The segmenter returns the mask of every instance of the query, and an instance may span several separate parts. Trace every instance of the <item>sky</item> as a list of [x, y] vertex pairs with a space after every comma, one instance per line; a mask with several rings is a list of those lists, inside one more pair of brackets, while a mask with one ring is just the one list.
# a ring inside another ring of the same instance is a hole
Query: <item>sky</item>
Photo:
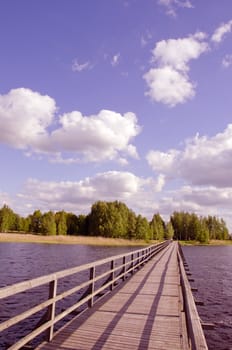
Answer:
[[153, 215], [158, 212], [166, 221], [175, 210], [193, 212], [200, 216], [215, 215], [224, 219], [232, 232], [232, 54], [232, 0], [19, 0], [1, 1], [0, 22], [0, 165], [0, 207], [6, 204], [19, 214], [25, 216], [40, 208], [41, 212], [64, 210], [78, 215], [90, 213], [92, 203], [99, 200], [110, 201], [118, 200], [124, 202], [129, 208], [151, 220]]

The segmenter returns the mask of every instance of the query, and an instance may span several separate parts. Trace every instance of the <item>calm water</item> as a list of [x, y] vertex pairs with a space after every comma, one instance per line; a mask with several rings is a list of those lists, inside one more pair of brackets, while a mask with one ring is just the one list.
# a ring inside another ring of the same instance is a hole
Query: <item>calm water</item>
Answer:
[[198, 288], [198, 292], [194, 292], [196, 299], [204, 302], [204, 306], [198, 306], [198, 310], [201, 318], [204, 321], [215, 323], [216, 325], [214, 330], [205, 331], [208, 346], [210, 350], [232, 350], [232, 246], [221, 246], [217, 247], [209, 246], [202, 246], [200, 247], [184, 247], [183, 251], [189, 266], [190, 270], [195, 281], [191, 285]]
[[[232, 350], [232, 246], [227, 247], [184, 247], [183, 250], [191, 271], [195, 280], [192, 284], [198, 288], [196, 295], [196, 299], [203, 301], [205, 305], [197, 307], [202, 320], [216, 323], [216, 329], [209, 331], [205, 331], [208, 345], [210, 350]], [[61, 245], [24, 243], [0, 243], [0, 287], [36, 277], [96, 260], [129, 251], [136, 248], [126, 247], [97, 247], [81, 245]], [[0, 349], [6, 349], [15, 339], [15, 334], [22, 335], [24, 331], [30, 324], [26, 323], [18, 329], [12, 329], [0, 337]], [[20, 295], [18, 301], [17, 296], [14, 301], [0, 304], [0, 320], [8, 319], [9, 313], [13, 315], [17, 306], [18, 310], [18, 302], [22, 303], [22, 295]], [[25, 296], [25, 305], [31, 307], [30, 301], [38, 302], [45, 291], [37, 290], [30, 294]]]

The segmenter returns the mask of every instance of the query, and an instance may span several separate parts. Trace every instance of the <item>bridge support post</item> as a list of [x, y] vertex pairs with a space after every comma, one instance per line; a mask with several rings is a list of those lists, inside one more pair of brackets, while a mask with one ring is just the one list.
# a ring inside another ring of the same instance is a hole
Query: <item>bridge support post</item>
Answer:
[[126, 278], [125, 274], [126, 276], [126, 258], [127, 257], [123, 256], [123, 280], [124, 282]]
[[92, 282], [90, 286], [90, 293], [91, 297], [88, 303], [88, 306], [91, 307], [93, 306], [94, 301], [94, 297], [93, 295], [94, 291], [95, 275], [95, 266], [94, 266], [90, 268], [90, 280], [92, 280]]
[[[50, 327], [48, 328], [47, 333], [47, 340], [50, 341], [51, 341], [53, 337], [54, 325], [53, 320], [54, 322], [55, 314], [55, 301], [53, 301], [53, 302], [48, 308], [48, 321], [52, 321], [52, 323]], [[50, 282], [49, 287], [49, 299], [53, 299], [56, 297], [57, 289], [57, 279], [55, 278], [54, 280]]]
[[112, 283], [110, 287], [111, 292], [112, 291], [114, 286], [114, 268], [115, 264], [113, 263], [115, 263], [113, 259], [111, 262], [111, 272], [112, 270], [111, 275], [111, 279]]
[[132, 268], [131, 272], [132, 276], [134, 272], [134, 260], [133, 262], [134, 258], [134, 254], [132, 252], [131, 257], [131, 270]]

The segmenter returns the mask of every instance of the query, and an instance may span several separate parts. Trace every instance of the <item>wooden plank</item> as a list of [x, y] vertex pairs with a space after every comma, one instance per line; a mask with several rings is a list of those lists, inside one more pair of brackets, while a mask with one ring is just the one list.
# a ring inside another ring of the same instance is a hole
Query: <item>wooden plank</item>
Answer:
[[[48, 283], [53, 284], [57, 287], [58, 279], [89, 269], [95, 270], [96, 266], [99, 266], [111, 262], [111, 269], [93, 278], [58, 295], [55, 293], [52, 294], [49, 300], [45, 301], [18, 315], [0, 324], [0, 330], [3, 330], [34, 314], [35, 313], [48, 306], [53, 305], [51, 316], [52, 314], [51, 321], [47, 322], [32, 332], [12, 346], [12, 349], [17, 349], [25, 344], [43, 331], [49, 328], [51, 330], [49, 338], [51, 339], [52, 335], [52, 331], [54, 324], [73, 311], [77, 309], [77, 308], [90, 300], [91, 307], [94, 301], [94, 297], [107, 288], [112, 286], [120, 279], [124, 279], [125, 275], [142, 264], [144, 260], [148, 260], [159, 251], [167, 246], [169, 242], [165, 242], [143, 249], [137, 250], [133, 252], [133, 267], [130, 269], [129, 267], [131, 263], [130, 259], [126, 262], [126, 257], [131, 257], [131, 253], [123, 254], [100, 260], [96, 262], [61, 271], [53, 274], [36, 278], [29, 281], [21, 282], [14, 285], [5, 287], [0, 289], [0, 299], [5, 298]], [[112, 280], [101, 287], [94, 291], [94, 287], [90, 292], [91, 293], [55, 317], [55, 306], [56, 302], [91, 284], [93, 286], [95, 282], [110, 274], [113, 280]], [[124, 272], [114, 278], [115, 273], [119, 270]], [[119, 260], [119, 266], [114, 267], [115, 262]], [[122, 260], [121, 265], [120, 264], [120, 259]]]
[[141, 344], [146, 344], [149, 349], [156, 349], [174, 350], [187, 349], [183, 339], [187, 338], [182, 309], [180, 297], [179, 280], [177, 256], [177, 248], [174, 243], [171, 247], [151, 260], [143, 269], [139, 271], [120, 289], [116, 292], [113, 292], [112, 297], [98, 306], [94, 306], [91, 312], [84, 314], [57, 333], [52, 343], [44, 343], [37, 348], [42, 350], [61, 349], [108, 349], [142, 349]]

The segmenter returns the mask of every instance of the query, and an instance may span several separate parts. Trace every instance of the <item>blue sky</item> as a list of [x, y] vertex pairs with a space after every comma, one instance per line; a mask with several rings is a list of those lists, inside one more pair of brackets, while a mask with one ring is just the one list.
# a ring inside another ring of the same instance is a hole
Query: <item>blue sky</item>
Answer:
[[62, 209], [80, 214], [89, 212], [92, 204], [98, 200], [121, 200], [137, 213], [141, 213], [151, 219], [154, 213], [158, 212], [167, 220], [174, 210], [195, 212], [199, 215], [216, 215], [225, 219], [232, 230], [231, 210], [232, 206], [232, 126], [231, 122], [232, 100], [231, 96], [232, 76], [232, 0], [97, 0], [39, 0], [9, 0], [2, 3], [0, 18], [1, 47], [0, 64], [0, 153], [1, 161], [0, 184], [0, 205], [7, 204], [19, 214], [26, 215], [37, 209], [44, 211]]

